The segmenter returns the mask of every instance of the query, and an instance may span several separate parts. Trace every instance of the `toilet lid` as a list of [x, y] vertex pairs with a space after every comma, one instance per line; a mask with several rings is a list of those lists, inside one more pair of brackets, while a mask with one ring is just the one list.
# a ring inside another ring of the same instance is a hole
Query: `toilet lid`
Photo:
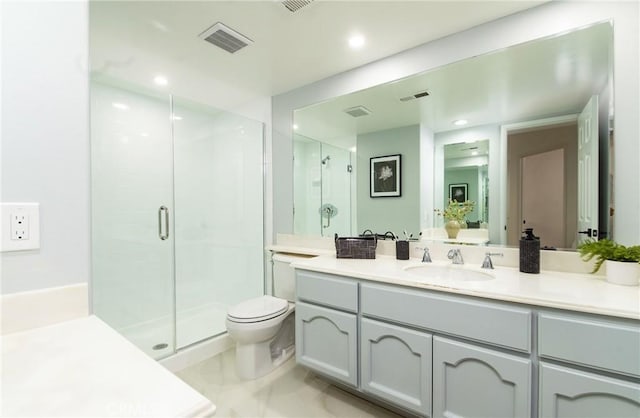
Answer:
[[238, 322], [258, 322], [276, 317], [287, 311], [288, 307], [288, 303], [286, 300], [265, 295], [242, 302], [228, 309], [228, 316], [231, 321]]

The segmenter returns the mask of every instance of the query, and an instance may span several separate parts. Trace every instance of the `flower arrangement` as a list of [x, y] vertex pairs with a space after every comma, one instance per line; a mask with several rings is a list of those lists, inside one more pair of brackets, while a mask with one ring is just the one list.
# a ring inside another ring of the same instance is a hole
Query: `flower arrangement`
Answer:
[[435, 209], [434, 211], [437, 215], [442, 216], [445, 220], [449, 221], [454, 220], [460, 222], [464, 222], [465, 218], [468, 213], [472, 212], [475, 206], [475, 202], [468, 200], [461, 203], [451, 199], [449, 199], [449, 203], [443, 210]]

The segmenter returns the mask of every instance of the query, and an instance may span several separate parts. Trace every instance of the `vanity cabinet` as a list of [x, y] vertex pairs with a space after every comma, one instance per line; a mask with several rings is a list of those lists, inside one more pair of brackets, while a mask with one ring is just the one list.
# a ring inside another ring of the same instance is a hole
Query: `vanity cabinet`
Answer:
[[361, 356], [360, 360], [361, 386], [363, 391], [372, 394], [415, 413], [419, 415], [430, 415], [431, 408], [432, 344], [432, 336], [429, 334], [369, 319], [363, 318], [361, 322]]
[[[637, 322], [619, 319], [615, 320], [587, 315], [552, 312], [540, 312], [538, 324], [540, 365], [539, 402], [540, 416], [557, 418], [572, 417], [640, 417], [640, 384], [636, 382], [640, 376], [640, 328]], [[563, 365], [553, 364], [548, 361], [554, 361]]]
[[296, 270], [296, 358], [299, 363], [351, 387], [356, 391], [415, 415], [427, 417], [626, 417], [640, 418], [640, 324], [638, 320], [611, 317], [505, 302], [302, 270]]
[[433, 416], [438, 417], [531, 417], [531, 385], [532, 363], [529, 359], [440, 337], [434, 337], [433, 346]]

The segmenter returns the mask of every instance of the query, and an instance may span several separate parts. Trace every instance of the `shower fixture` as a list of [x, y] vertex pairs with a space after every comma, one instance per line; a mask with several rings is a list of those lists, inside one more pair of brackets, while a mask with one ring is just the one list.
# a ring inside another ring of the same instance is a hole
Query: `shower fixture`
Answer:
[[326, 165], [330, 159], [331, 159], [329, 155], [326, 156], [326, 157], [321, 160], [321, 164], [324, 165]]

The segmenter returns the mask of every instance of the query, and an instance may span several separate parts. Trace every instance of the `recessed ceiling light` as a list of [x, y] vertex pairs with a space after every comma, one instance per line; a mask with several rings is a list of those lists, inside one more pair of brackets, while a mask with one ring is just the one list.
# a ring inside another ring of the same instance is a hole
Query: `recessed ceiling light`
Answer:
[[180, 116], [174, 115], [172, 117], [173, 120], [179, 120], [177, 121], [184, 119]]
[[354, 154], [357, 150], [357, 148], [358, 147], [354, 146], [349, 149], [351, 151], [349, 152], [354, 152]]
[[298, 128], [298, 125], [294, 124], [293, 126], [293, 130], [298, 130], [299, 126]]
[[155, 84], [161, 86], [166, 86], [168, 83], [168, 79], [164, 76], [160, 75], [156, 75], [153, 80]]
[[364, 36], [360, 35], [355, 35], [351, 37], [350, 37], [348, 41], [349, 45], [352, 49], [356, 49], [360, 48], [365, 45], [365, 40]]
[[464, 119], [459, 119], [461, 120], [457, 120], [453, 121], [453, 124], [457, 126], [462, 126], [467, 124], [468, 122], [468, 121]]
[[113, 102], [112, 105], [115, 108], [122, 110], [128, 110], [129, 108], [130, 107], [125, 104], [116, 102]]

